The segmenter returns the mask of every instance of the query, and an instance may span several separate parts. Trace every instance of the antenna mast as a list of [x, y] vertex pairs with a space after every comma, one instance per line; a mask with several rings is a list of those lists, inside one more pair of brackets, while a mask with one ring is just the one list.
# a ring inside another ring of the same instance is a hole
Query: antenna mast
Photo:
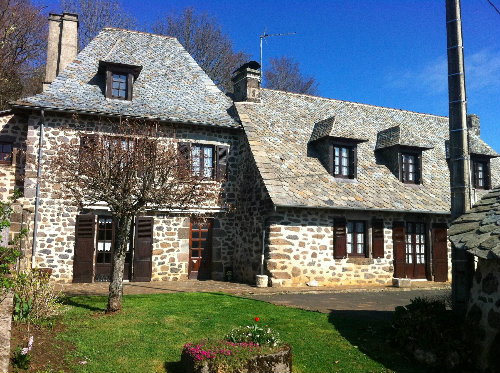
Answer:
[[267, 34], [265, 31], [260, 37], [260, 57], [261, 75], [261, 79], [263, 79], [263, 56], [262, 58], [263, 52], [263, 42], [262, 44], [263, 39], [270, 37], [278, 36], [295, 35], [296, 33], [297, 32], [287, 33], [271, 34]]

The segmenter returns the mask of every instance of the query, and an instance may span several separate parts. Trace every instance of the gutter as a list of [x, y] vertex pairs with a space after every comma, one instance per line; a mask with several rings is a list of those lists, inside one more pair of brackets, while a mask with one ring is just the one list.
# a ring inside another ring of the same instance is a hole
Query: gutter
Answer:
[[33, 234], [32, 255], [32, 260], [31, 267], [34, 268], [36, 267], [36, 263], [37, 233], [38, 227], [39, 205], [40, 183], [41, 174], [41, 170], [43, 151], [43, 144], [44, 128], [45, 116], [44, 109], [41, 109], [40, 113], [41, 113], [40, 129], [39, 140], [38, 165], [37, 174], [37, 179], [35, 201], [35, 205], [34, 228]]
[[422, 210], [418, 211], [406, 210], [388, 209], [380, 208], [367, 208], [351, 207], [353, 208], [345, 207], [328, 207], [318, 206], [296, 205], [280, 205], [274, 204], [274, 209], [281, 208], [298, 208], [309, 209], [332, 210], [337, 210], [344, 211], [348, 210], [353, 211], [376, 212], [402, 213], [408, 214], [409, 213], [425, 214], [442, 215], [450, 215], [450, 211], [440, 211]]

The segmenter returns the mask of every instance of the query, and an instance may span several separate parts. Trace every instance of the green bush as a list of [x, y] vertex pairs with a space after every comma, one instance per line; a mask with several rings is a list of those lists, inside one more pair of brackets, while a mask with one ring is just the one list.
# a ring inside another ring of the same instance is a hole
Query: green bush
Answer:
[[452, 371], [461, 372], [471, 365], [470, 356], [467, 352], [470, 347], [465, 337], [466, 328], [464, 322], [451, 311], [446, 308], [445, 301], [422, 298], [414, 298], [409, 305], [396, 307], [393, 317], [393, 325], [394, 330], [393, 341], [398, 346], [405, 346], [412, 356], [421, 363], [425, 364], [439, 371]]
[[[21, 252], [15, 246], [21, 238], [25, 236], [28, 230], [24, 229], [20, 233], [14, 240], [10, 241], [7, 246], [0, 246], [0, 301], [9, 291], [13, 285], [13, 281], [11, 277], [11, 272], [12, 266], [21, 255]], [[10, 218], [13, 211], [12, 209], [12, 205], [20, 195], [19, 191], [16, 191], [9, 202], [0, 202], [0, 232], [1, 232], [6, 228], [10, 227]], [[0, 239], [2, 238], [0, 233]]]
[[14, 293], [14, 314], [13, 316], [15, 321], [30, 321], [39, 322], [57, 314], [60, 306], [58, 300], [60, 295], [55, 292], [53, 286], [49, 281], [50, 274], [41, 270], [40, 269], [28, 269], [14, 276], [12, 289]]

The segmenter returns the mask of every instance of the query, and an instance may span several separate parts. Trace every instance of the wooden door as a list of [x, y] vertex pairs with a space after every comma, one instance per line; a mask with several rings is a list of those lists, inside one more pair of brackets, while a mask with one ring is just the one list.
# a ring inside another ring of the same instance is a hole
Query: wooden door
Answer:
[[447, 224], [434, 225], [432, 230], [433, 242], [433, 265], [434, 281], [439, 282], [446, 282], [448, 279], [448, 247], [447, 228]]
[[73, 264], [73, 283], [91, 283], [93, 278], [94, 268], [93, 264], [95, 240], [95, 215], [78, 215], [76, 221], [75, 244], [75, 248]]
[[153, 240], [153, 229], [154, 221], [153, 217], [137, 217], [136, 220], [135, 245], [134, 249], [133, 270], [133, 281], [138, 282], [147, 282], [151, 281], [152, 275], [152, 262]]
[[190, 222], [190, 243], [189, 258], [188, 279], [209, 279], [211, 270], [211, 234], [212, 222], [210, 221], [204, 223], [198, 223]]
[[414, 278], [418, 279], [422, 278], [426, 278], [425, 261], [425, 249], [426, 245], [425, 230], [425, 224], [421, 223], [417, 223], [407, 222], [405, 236], [406, 236], [405, 249], [405, 276], [409, 278]]

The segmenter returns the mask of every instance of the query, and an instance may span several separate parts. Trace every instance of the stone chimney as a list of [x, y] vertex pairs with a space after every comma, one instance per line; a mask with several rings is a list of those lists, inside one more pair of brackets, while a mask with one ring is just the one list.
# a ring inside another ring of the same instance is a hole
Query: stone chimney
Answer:
[[233, 85], [233, 101], [238, 102], [244, 101], [251, 102], [261, 102], [261, 94], [260, 90], [261, 86], [261, 77], [260, 64], [255, 61], [251, 61], [246, 63], [234, 71], [232, 79]]
[[45, 79], [43, 86], [44, 91], [48, 87], [65, 67], [76, 58], [78, 47], [78, 15], [71, 13], [55, 14], [51, 13], [49, 16], [49, 29], [47, 53], [47, 59]]
[[474, 114], [468, 114], [467, 117], [467, 128], [473, 133], [478, 136], [480, 136], [480, 120], [478, 115]]

